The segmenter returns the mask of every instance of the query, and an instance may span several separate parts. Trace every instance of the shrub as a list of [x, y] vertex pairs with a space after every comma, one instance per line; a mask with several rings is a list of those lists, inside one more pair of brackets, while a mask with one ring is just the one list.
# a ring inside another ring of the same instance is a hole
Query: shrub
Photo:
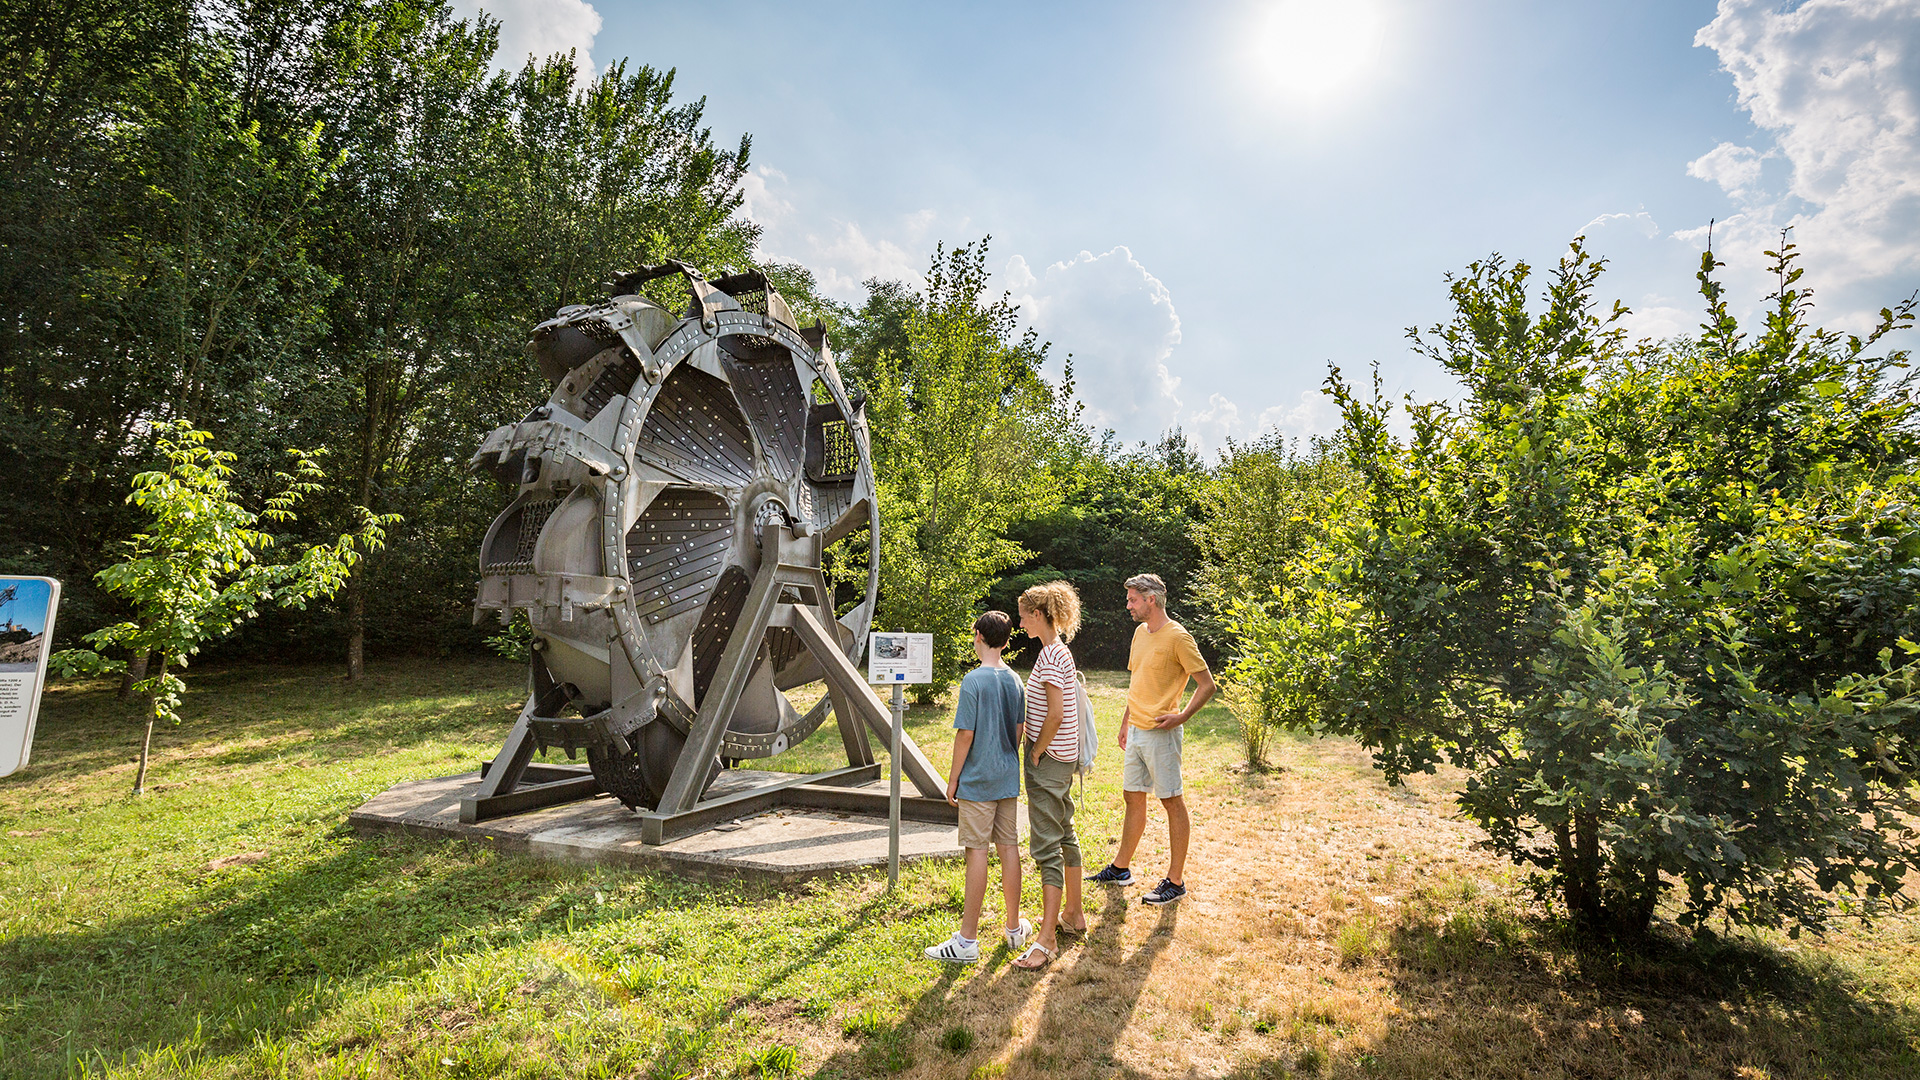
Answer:
[[1618, 323], [1624, 308], [1596, 314], [1590, 298], [1602, 266], [1575, 243], [1548, 285], [1543, 312], [1528, 310], [1528, 266], [1491, 259], [1452, 279], [1453, 320], [1413, 339], [1466, 386], [1464, 402], [1411, 405], [1411, 436], [1395, 438], [1385, 403], [1363, 401], [1333, 372], [1328, 387], [1344, 412], [1340, 441], [1358, 478], [1355, 510], [1306, 556], [1274, 600], [1235, 609], [1243, 653], [1229, 674], [1267, 693], [1282, 720], [1357, 736], [1392, 780], [1446, 760], [1470, 772], [1460, 803], [1500, 851], [1537, 872], [1543, 891], [1582, 927], [1611, 935], [1645, 933], [1658, 899], [1671, 887], [1684, 893], [1683, 923], [1698, 924], [1716, 911], [1743, 925], [1819, 927], [1836, 913], [1884, 911], [1920, 854], [1903, 816], [1920, 770], [1920, 712], [1913, 691], [1920, 619], [1920, 440], [1902, 352], [1868, 353], [1885, 334], [1911, 324], [1914, 301], [1887, 311], [1864, 339], [1811, 329], [1791, 244], [1772, 254], [1778, 282], [1764, 327], [1749, 339], [1728, 312], [1709, 251], [1698, 275], [1708, 314], [1699, 338], [1630, 348]]
[[1343, 925], [1337, 936], [1337, 948], [1340, 961], [1343, 965], [1354, 965], [1377, 957], [1384, 949], [1384, 939], [1377, 919], [1371, 916], [1362, 916]]

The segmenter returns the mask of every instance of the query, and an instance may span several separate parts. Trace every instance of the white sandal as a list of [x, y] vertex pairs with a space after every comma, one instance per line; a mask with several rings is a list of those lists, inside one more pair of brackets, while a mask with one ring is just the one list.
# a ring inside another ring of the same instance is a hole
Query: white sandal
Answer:
[[[1055, 951], [1035, 942], [1027, 945], [1025, 951], [1013, 962], [1013, 966], [1022, 970], [1038, 971], [1044, 969], [1056, 955]], [[1036, 964], [1023, 963], [1037, 951], [1044, 957], [1040, 963]]]

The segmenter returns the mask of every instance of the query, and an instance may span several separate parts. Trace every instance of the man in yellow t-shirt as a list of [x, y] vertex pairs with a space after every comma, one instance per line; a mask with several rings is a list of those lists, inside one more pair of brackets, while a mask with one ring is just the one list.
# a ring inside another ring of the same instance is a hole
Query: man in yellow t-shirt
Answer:
[[[1122, 781], [1125, 815], [1120, 846], [1113, 862], [1087, 880], [1110, 885], [1133, 885], [1130, 863], [1146, 826], [1146, 798], [1149, 791], [1161, 800], [1168, 816], [1170, 856], [1168, 875], [1142, 899], [1153, 906], [1172, 903], [1185, 895], [1184, 864], [1191, 829], [1181, 781], [1182, 725], [1203, 707], [1215, 691], [1215, 682], [1190, 633], [1166, 615], [1166, 584], [1155, 574], [1140, 574], [1126, 581], [1128, 611], [1137, 623], [1129, 658], [1130, 684], [1118, 741], [1126, 756]], [[1191, 677], [1196, 689], [1183, 709], [1180, 697]]]

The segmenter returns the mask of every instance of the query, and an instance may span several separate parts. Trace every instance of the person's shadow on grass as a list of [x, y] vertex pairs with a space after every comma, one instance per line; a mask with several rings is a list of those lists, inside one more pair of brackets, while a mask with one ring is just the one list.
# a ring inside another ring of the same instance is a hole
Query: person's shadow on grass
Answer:
[[[1108, 888], [1105, 904], [1085, 940], [1050, 964], [1045, 1003], [1029, 1044], [1013, 1059], [1037, 1074], [1064, 1075], [1092, 1066], [1099, 1077], [1147, 1076], [1114, 1060], [1114, 1050], [1131, 1020], [1159, 957], [1173, 941], [1179, 915], [1177, 903], [1149, 912], [1125, 889]], [[1122, 932], [1129, 919], [1151, 916], [1154, 920], [1146, 939], [1128, 954]]]
[[[1034, 1072], [1055, 1074], [1092, 1063], [1102, 1077], [1113, 1075], [1112, 1049], [1130, 1020], [1159, 955], [1170, 945], [1178, 916], [1175, 907], [1162, 908], [1145, 942], [1126, 954], [1123, 931], [1130, 918], [1145, 914], [1122, 889], [1111, 889], [1085, 940], [1062, 948], [1060, 957], [1038, 972], [1012, 967], [1013, 953], [1002, 946], [983, 958], [988, 968], [969, 980], [960, 978], [965, 969], [949, 967], [898, 1018], [886, 1026], [861, 1034], [861, 1044], [828, 1058], [813, 1074], [816, 1079], [898, 1073], [927, 1058], [939, 1075], [966, 1076], [1004, 1056], [1009, 1045], [1021, 1041], [1031, 1028], [1033, 1041], [1007, 1064], [1029, 1065]], [[1038, 1021], [1022, 1020], [1036, 994], [1045, 995]], [[1128, 1070], [1117, 1075], [1145, 1075]]]

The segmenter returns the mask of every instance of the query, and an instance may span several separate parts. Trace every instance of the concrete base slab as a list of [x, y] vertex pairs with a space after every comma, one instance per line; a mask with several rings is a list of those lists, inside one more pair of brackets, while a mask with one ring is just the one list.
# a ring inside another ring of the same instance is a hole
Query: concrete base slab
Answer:
[[[347, 823], [359, 833], [397, 832], [429, 837], [455, 837], [554, 859], [630, 865], [705, 879], [730, 878], [788, 882], [840, 872], [887, 866], [888, 828], [886, 818], [836, 811], [796, 808], [780, 808], [653, 847], [641, 842], [641, 823], [633, 812], [608, 795], [473, 824], [459, 821], [460, 799], [477, 794], [481, 782], [478, 772], [398, 784], [351, 812]], [[963, 856], [954, 826], [905, 820], [901, 826], [901, 861]], [[706, 795], [714, 798], [789, 775], [737, 768], [722, 772]], [[886, 793], [885, 781], [864, 785], [864, 790]]]

